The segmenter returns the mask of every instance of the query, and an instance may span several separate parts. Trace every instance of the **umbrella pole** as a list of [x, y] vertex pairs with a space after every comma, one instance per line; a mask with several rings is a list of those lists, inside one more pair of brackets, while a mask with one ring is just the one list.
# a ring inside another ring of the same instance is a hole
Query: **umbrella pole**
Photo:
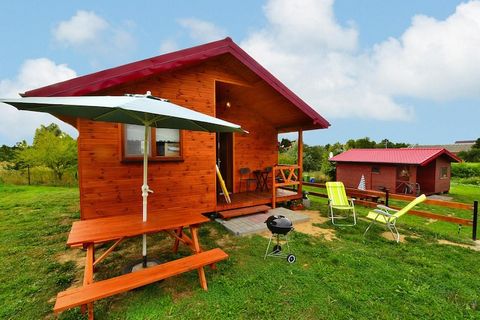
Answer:
[[[143, 154], [144, 152], [143, 171], [143, 183], [142, 187], [143, 209], [143, 222], [147, 222], [147, 201], [149, 189], [148, 184], [148, 134], [149, 126], [145, 125], [144, 147]], [[142, 250], [143, 260], [142, 265], [143, 263], [143, 268], [147, 268], [147, 243], [146, 234], [143, 234], [143, 241]]]

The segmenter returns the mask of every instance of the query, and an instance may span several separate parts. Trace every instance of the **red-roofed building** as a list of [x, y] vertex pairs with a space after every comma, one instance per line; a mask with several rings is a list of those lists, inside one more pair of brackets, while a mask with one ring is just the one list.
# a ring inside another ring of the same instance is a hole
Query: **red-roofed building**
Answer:
[[344, 182], [346, 187], [357, 188], [363, 174], [365, 178], [366, 188], [373, 190], [381, 190], [385, 188], [394, 193], [422, 193], [431, 194], [448, 192], [450, 188], [451, 162], [461, 162], [457, 156], [445, 149], [439, 148], [428, 148], [420, 149], [402, 148], [400, 149], [352, 149], [331, 158], [330, 161], [336, 162], [336, 180]]
[[[148, 90], [155, 96], [165, 98], [176, 104], [241, 125], [250, 134], [212, 133], [158, 129], [152, 129], [151, 156], [149, 167], [149, 186], [156, 192], [149, 197], [149, 209], [153, 211], [174, 208], [181, 214], [192, 209], [206, 213], [231, 208], [270, 203], [273, 197], [272, 192], [246, 197], [245, 183], [241, 184], [240, 168], [248, 167], [252, 170], [263, 170], [278, 163], [277, 133], [288, 132], [299, 132], [300, 142], [304, 130], [329, 128], [329, 123], [231, 40], [227, 38], [221, 40], [112, 68], [26, 92], [25, 97], [57, 96], [145, 94]], [[86, 219], [123, 214], [138, 214], [142, 201], [139, 187], [142, 183], [142, 136], [136, 127], [112, 123], [88, 121], [83, 119], [59, 117], [79, 130], [78, 147], [81, 218]], [[218, 196], [220, 189], [217, 184], [215, 164], [218, 163], [229, 192], [233, 192], [231, 204], [226, 204], [224, 198]], [[294, 194], [279, 196], [279, 201], [301, 198], [300, 191]]]

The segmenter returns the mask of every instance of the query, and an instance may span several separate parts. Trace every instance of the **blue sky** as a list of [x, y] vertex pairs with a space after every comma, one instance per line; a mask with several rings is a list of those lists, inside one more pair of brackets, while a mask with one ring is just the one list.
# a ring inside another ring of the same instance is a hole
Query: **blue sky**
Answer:
[[[137, 1], [123, 2], [105, 1], [13, 1], [0, 3], [0, 36], [4, 44], [0, 53], [0, 97], [12, 97], [19, 92], [126, 63], [229, 36], [308, 103], [331, 122], [331, 129], [306, 132], [304, 141], [310, 145], [331, 143], [368, 136], [376, 140], [387, 138], [394, 141], [424, 144], [440, 144], [479, 137], [480, 65], [480, 1], [463, 2], [442, 0], [402, 1], [347, 0], [193, 1]], [[31, 141], [34, 130], [41, 123], [49, 124], [55, 118], [35, 113], [19, 112], [3, 105], [0, 109], [0, 144], [12, 144], [23, 139]], [[62, 128], [74, 135], [76, 130], [63, 123]]]

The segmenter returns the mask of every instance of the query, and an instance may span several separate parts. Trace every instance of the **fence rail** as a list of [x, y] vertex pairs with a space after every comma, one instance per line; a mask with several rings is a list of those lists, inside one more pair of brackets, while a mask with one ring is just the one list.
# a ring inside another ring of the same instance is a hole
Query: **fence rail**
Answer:
[[[472, 239], [476, 240], [478, 216], [478, 201], [474, 201], [473, 205], [464, 203], [431, 199], [426, 199], [424, 203], [437, 206], [472, 211], [472, 219], [467, 219], [442, 215], [420, 210], [410, 210], [408, 214], [414, 215], [426, 218], [438, 220], [461, 225], [472, 226]], [[398, 207], [387, 204], [390, 199], [400, 200], [409, 202], [416, 198], [414, 197], [405, 195], [391, 194], [387, 191], [386, 192], [371, 190], [360, 190], [352, 188], [345, 188], [347, 193], [351, 197], [356, 197], [360, 198], [354, 201], [361, 205], [369, 207], [376, 207], [378, 199], [383, 198], [386, 205], [394, 209], [401, 209]], [[317, 183], [303, 182], [303, 186], [308, 186], [320, 188], [325, 188], [325, 184]], [[311, 195], [325, 198], [329, 198], [326, 194], [313, 191], [309, 192]]]
[[276, 206], [276, 192], [277, 188], [283, 188], [291, 186], [297, 186], [301, 184], [298, 177], [298, 172], [301, 166], [297, 165], [278, 165], [273, 167], [272, 182], [272, 207], [275, 208]]

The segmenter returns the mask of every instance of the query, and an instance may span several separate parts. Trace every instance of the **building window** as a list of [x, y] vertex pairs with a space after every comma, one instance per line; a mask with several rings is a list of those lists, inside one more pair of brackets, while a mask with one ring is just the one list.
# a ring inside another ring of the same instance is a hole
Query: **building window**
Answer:
[[380, 174], [380, 167], [376, 166], [372, 166], [371, 172], [373, 173]]
[[[181, 132], [177, 129], [151, 128], [148, 134], [148, 139], [147, 150], [150, 160], [182, 160]], [[139, 160], [143, 159], [144, 149], [144, 142], [145, 132], [143, 126], [127, 124], [123, 126], [123, 160]], [[151, 137], [155, 137], [153, 143]]]
[[441, 167], [440, 172], [440, 179], [447, 179], [448, 177], [448, 167]]

